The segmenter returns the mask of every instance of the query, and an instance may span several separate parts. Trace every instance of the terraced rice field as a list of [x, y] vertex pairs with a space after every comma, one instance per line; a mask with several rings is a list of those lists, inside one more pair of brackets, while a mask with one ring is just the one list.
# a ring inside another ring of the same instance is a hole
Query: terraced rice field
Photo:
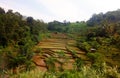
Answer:
[[76, 41], [68, 38], [63, 34], [52, 34], [52, 38], [42, 40], [36, 47], [35, 45], [35, 54], [33, 58], [33, 60], [36, 65], [40, 70], [45, 71], [49, 69], [55, 68], [56, 70], [65, 69], [73, 69], [74, 67], [75, 60], [74, 58], [74, 54], [75, 54], [82, 59], [87, 61], [89, 59], [85, 56], [85, 52], [83, 52], [76, 47]]

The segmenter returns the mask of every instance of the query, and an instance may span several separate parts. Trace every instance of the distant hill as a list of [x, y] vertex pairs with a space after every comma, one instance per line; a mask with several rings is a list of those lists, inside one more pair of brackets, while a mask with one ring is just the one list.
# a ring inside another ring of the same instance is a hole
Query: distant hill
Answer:
[[119, 22], [120, 24], [120, 9], [119, 9], [115, 11], [110, 11], [104, 14], [102, 13], [97, 14], [93, 14], [93, 15], [87, 22], [87, 23], [89, 26], [93, 26], [103, 24], [106, 22], [109, 23], [118, 23]]

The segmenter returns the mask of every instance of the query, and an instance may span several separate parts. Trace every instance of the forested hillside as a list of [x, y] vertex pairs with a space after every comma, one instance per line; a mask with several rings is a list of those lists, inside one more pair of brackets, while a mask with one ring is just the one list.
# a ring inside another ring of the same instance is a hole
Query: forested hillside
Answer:
[[72, 22], [64, 20], [63, 22], [60, 22], [56, 20], [46, 23], [42, 20], [37, 20], [30, 16], [29, 17], [21, 15], [19, 12], [15, 12], [12, 10], [8, 10], [7, 12], [2, 8], [0, 8], [0, 78], [7, 78], [5, 77], [12, 78], [120, 78], [120, 10], [112, 11], [108, 12], [104, 14], [103, 13], [95, 14], [87, 21], [80, 21]]
[[12, 70], [16, 69], [16, 67], [23, 65], [24, 65], [26, 69], [32, 68], [30, 67], [32, 62], [31, 59], [33, 55], [32, 48], [32, 47], [40, 41], [41, 33], [43, 33], [47, 32], [47, 24], [42, 21], [38, 20], [35, 20], [35, 19], [31, 17], [27, 17], [23, 16], [19, 13], [17, 12], [13, 12], [12, 10], [8, 10], [6, 13], [5, 10], [2, 8], [0, 8], [0, 71], [6, 70], [9, 69], [14, 69]]

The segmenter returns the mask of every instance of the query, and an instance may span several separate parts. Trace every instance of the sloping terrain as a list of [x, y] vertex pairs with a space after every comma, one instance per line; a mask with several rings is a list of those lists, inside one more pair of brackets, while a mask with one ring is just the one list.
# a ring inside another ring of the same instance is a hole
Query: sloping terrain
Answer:
[[76, 47], [76, 41], [68, 38], [67, 37], [65, 34], [58, 34], [55, 33], [50, 36], [52, 36], [51, 38], [42, 40], [35, 48], [35, 54], [33, 58], [33, 60], [36, 65], [39, 69], [44, 71], [47, 70], [58, 69], [56, 70], [67, 69], [72, 69], [74, 68], [75, 58], [76, 57], [78, 57], [82, 59], [83, 60], [87, 60], [89, 59], [85, 56], [85, 52], [83, 52]]

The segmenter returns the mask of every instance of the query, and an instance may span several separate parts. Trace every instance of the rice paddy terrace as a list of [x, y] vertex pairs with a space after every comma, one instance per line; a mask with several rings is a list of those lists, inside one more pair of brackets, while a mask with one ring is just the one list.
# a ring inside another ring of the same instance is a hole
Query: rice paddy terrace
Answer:
[[34, 63], [36, 64], [37, 68], [39, 68], [39, 69], [44, 71], [49, 70], [56, 69], [54, 70], [68, 69], [72, 69], [74, 68], [75, 58], [75, 57], [82, 58], [80, 59], [85, 60], [86, 63], [89, 63], [88, 59], [85, 54], [86, 53], [82, 51], [76, 47], [76, 41], [72, 39], [68, 38], [69, 37], [64, 34], [59, 33], [55, 34], [57, 33], [53, 33], [52, 35], [51, 33], [51, 38], [45, 39], [44, 39], [40, 42], [39, 43], [39, 44], [35, 46], [35, 54], [33, 58]]

